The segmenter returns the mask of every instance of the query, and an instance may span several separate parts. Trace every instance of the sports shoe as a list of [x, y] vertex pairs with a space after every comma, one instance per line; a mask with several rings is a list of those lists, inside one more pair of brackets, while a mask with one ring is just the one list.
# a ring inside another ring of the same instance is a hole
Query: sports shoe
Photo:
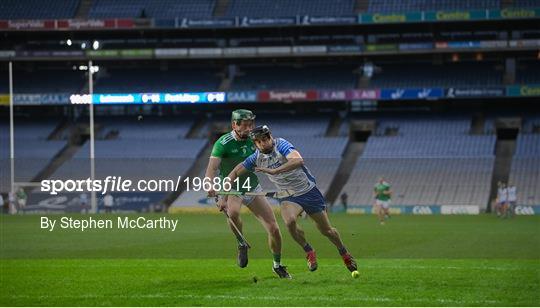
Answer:
[[316, 254], [314, 250], [310, 250], [312, 251], [307, 252], [306, 257], [307, 261], [308, 269], [313, 272], [313, 271], [317, 270], [318, 266], [316, 256]]
[[292, 279], [292, 276], [287, 272], [286, 267], [287, 266], [280, 265], [277, 267], [273, 267], [273, 271], [280, 277], [278, 278], [283, 278]]
[[350, 272], [356, 271], [357, 269], [357, 264], [354, 258], [348, 253], [341, 255], [345, 265]]
[[237, 263], [239, 267], [243, 268], [247, 266], [248, 264], [248, 247], [245, 245], [239, 245], [238, 248], [238, 252]]

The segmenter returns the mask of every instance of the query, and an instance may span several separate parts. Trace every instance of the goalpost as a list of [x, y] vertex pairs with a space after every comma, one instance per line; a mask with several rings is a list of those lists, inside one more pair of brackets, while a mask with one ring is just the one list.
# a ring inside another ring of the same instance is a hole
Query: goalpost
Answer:
[[[19, 187], [40, 187], [41, 183], [37, 182], [15, 182], [15, 151], [14, 128], [14, 104], [13, 81], [13, 62], [9, 61], [9, 102], [10, 124], [10, 193], [14, 194]], [[95, 178], [95, 147], [94, 140], [95, 142], [94, 129], [94, 107], [91, 99], [90, 98], [89, 107], [90, 139], [90, 177], [93, 182]], [[91, 98], [93, 94], [93, 65], [92, 60], [89, 60], [88, 64], [88, 78], [89, 94]], [[96, 191], [91, 191], [91, 213], [97, 213], [97, 204]]]

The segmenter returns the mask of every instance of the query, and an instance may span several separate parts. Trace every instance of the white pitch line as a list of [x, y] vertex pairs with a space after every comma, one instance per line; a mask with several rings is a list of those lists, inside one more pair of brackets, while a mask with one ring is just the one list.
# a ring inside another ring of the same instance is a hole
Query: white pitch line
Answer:
[[[414, 265], [406, 265], [402, 266], [392, 265], [362, 265], [361, 261], [360, 259], [359, 269], [375, 269], [379, 268], [390, 269], [432, 269], [455, 270], [469, 270], [467, 269], [480, 270], [507, 271], [510, 270], [526, 270], [528, 268], [512, 266], [436, 266]], [[176, 264], [118, 264], [105, 263], [101, 264], [91, 264], [85, 265], [85, 268], [116, 267], [114, 268], [123, 267], [130, 268], [134, 267], [139, 268], [177, 268], [180, 266]], [[57, 264], [43, 264], [42, 267], [57, 268], [63, 268], [72, 267], [71, 265]], [[337, 267], [344, 268], [344, 265], [340, 264], [326, 264], [319, 267], [323, 268], [327, 267], [332, 268]], [[238, 266], [234, 264], [226, 264], [220, 266], [231, 268], [235, 268]], [[33, 267], [36, 265], [30, 264], [23, 264], [23, 266], [17, 265], [19, 267]], [[88, 260], [86, 258], [83, 262]], [[286, 259], [284, 263], [286, 264]]]
[[[49, 299], [65, 298], [80, 299], [80, 298], [89, 299], [108, 298], [106, 299], [117, 298], [157, 298], [161, 299], [168, 298], [207, 299], [212, 299], [241, 300], [250, 300], [285, 301], [298, 300], [299, 296], [292, 297], [288, 296], [262, 296], [228, 295], [205, 295], [201, 296], [186, 294], [166, 295], [166, 294], [126, 295], [107, 295], [88, 294], [77, 296], [69, 295], [42, 295], [38, 296], [22, 295], [15, 295], [9, 296], [10, 298]], [[437, 302], [443, 304], [447, 304], [451, 303], [458, 304], [479, 304], [483, 305], [490, 304], [496, 304], [500, 301], [490, 300], [461, 301], [449, 299], [407, 299], [399, 298], [377, 297], [350, 297], [349, 301], [361, 301], [384, 302], [401, 302], [405, 303], [410, 302], [423, 302], [421, 303]], [[337, 300], [330, 297], [321, 297], [307, 296], [304, 300], [313, 300], [327, 302], [333, 302]]]

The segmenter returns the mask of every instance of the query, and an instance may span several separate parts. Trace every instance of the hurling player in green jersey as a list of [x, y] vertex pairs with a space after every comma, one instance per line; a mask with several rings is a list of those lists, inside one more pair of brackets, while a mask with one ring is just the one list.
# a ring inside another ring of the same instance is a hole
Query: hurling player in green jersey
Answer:
[[376, 208], [381, 225], [385, 225], [384, 224], [385, 217], [390, 217], [390, 213], [389, 211], [392, 193], [390, 188], [390, 184], [385, 181], [383, 177], [381, 177], [374, 187], [373, 193], [375, 198], [374, 207]]
[[[239, 164], [256, 151], [253, 141], [249, 137], [249, 133], [254, 127], [255, 115], [250, 110], [240, 109], [233, 111], [231, 120], [232, 131], [222, 136], [215, 142], [204, 178], [214, 179], [218, 170], [221, 178], [225, 177]], [[220, 197], [218, 203], [220, 209], [226, 211], [232, 220], [242, 233], [242, 222], [240, 218], [241, 205], [244, 204], [262, 224], [268, 235], [268, 242], [273, 258], [273, 270], [280, 278], [291, 278], [286, 269], [287, 268], [281, 265], [281, 244], [282, 240], [280, 230], [270, 205], [264, 196], [238, 196], [231, 195]], [[231, 183], [234, 190], [257, 192], [262, 190], [257, 177], [254, 173], [250, 172], [239, 178], [239, 182]], [[238, 253], [238, 265], [243, 268], [248, 264], [247, 246], [242, 245], [239, 240]], [[215, 197], [216, 193], [213, 188], [207, 191], [209, 196]]]

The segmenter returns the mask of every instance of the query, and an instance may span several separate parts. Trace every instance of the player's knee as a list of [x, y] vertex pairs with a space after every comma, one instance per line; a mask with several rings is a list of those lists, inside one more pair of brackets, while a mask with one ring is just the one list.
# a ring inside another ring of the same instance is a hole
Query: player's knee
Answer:
[[331, 238], [336, 236], [337, 232], [337, 230], [335, 228], [331, 227], [329, 228], [328, 228], [320, 230], [323, 235]]
[[240, 213], [236, 211], [232, 211], [228, 212], [229, 217], [235, 222], [236, 222], [240, 221]]
[[275, 238], [279, 237], [281, 236], [279, 227], [278, 227], [277, 223], [275, 224], [271, 224], [268, 229], [268, 231], [269, 235]]
[[292, 230], [296, 229], [296, 219], [292, 218], [289, 218], [285, 219], [285, 224], [289, 230], [294, 229]]

